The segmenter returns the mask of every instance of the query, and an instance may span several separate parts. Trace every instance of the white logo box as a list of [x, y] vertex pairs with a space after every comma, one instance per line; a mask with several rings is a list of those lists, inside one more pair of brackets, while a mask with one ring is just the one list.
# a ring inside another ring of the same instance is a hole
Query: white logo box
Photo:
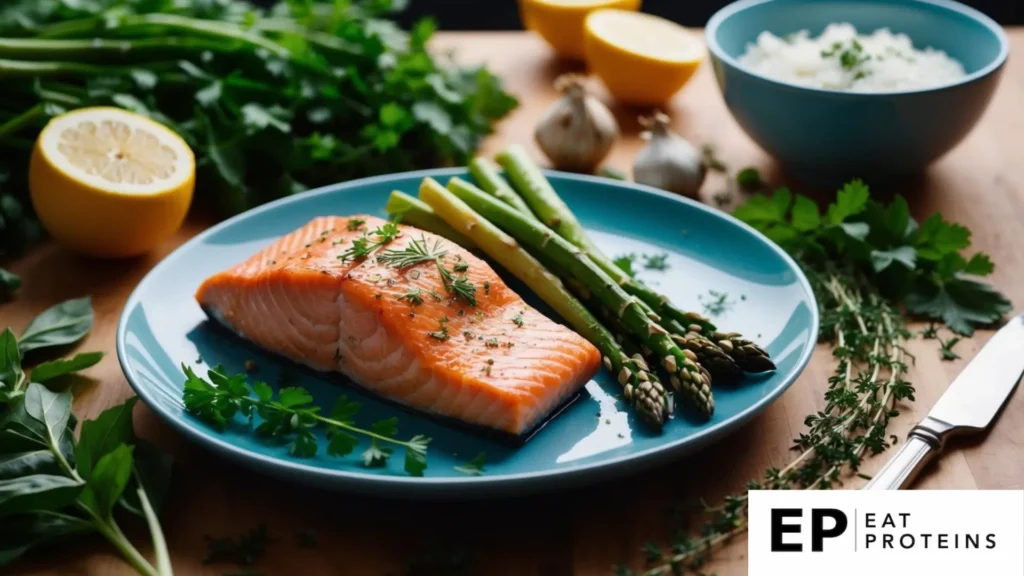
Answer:
[[[1024, 491], [751, 491], [749, 497], [748, 576], [885, 576], [889, 575], [934, 576], [1024, 576]], [[776, 540], [773, 552], [773, 515]], [[840, 534], [844, 518], [847, 526]], [[813, 550], [816, 542], [821, 551]]]

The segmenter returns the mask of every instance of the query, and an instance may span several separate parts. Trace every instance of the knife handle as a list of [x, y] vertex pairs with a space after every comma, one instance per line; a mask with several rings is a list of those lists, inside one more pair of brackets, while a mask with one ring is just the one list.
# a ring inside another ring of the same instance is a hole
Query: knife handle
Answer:
[[866, 490], [897, 490], [907, 487], [938, 452], [938, 447], [927, 439], [917, 434], [917, 429], [911, 431], [901, 449], [865, 487]]

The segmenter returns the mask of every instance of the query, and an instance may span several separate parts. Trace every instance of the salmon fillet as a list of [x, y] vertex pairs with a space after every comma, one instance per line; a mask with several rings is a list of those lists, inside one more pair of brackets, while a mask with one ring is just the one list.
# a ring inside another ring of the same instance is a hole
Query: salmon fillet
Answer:
[[[365, 258], [339, 258], [361, 237], [372, 242], [378, 238], [372, 232], [387, 222], [376, 217], [362, 215], [349, 217], [321, 217], [285, 236], [243, 262], [204, 281], [195, 296], [210, 318], [263, 348], [320, 371], [341, 373], [378, 395], [419, 410], [516, 435], [526, 434], [594, 375], [600, 364], [600, 353], [585, 339], [530, 307], [500, 279], [488, 264], [449, 240], [402, 224], [398, 237]], [[448, 288], [435, 261], [400, 268], [377, 259], [388, 250], [400, 251], [416, 241], [445, 252], [440, 263], [457, 279], [463, 277], [475, 287], [475, 305]]]

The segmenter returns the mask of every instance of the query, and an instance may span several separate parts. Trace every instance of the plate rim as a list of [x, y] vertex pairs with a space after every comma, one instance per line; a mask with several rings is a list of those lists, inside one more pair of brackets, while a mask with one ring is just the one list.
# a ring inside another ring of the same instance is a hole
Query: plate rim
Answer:
[[127, 358], [126, 341], [130, 313], [140, 302], [142, 293], [161, 271], [183, 256], [186, 250], [238, 222], [291, 203], [366, 185], [383, 183], [398, 179], [454, 176], [466, 174], [466, 167], [451, 167], [392, 173], [336, 183], [272, 201], [233, 216], [204, 230], [176, 248], [153, 267], [134, 288], [122, 308], [115, 336], [115, 346], [119, 364], [131, 388], [149, 408], [176, 431], [192, 441], [215, 450], [268, 474], [341, 490], [379, 493], [393, 488], [418, 496], [458, 491], [457, 496], [465, 498], [478, 496], [479, 492], [514, 487], [524, 493], [545, 486], [564, 485], [582, 480], [594, 481], [644, 470], [663, 462], [682, 457], [746, 423], [785, 393], [804, 371], [814, 351], [819, 334], [819, 312], [815, 295], [807, 277], [793, 258], [760, 232], [731, 215], [717, 210], [697, 201], [633, 182], [545, 169], [546, 175], [593, 184], [620, 186], [685, 204], [746, 230], [776, 253], [794, 271], [797, 281], [810, 299], [811, 328], [808, 345], [782, 384], [733, 416], [688, 436], [638, 452], [628, 452], [606, 460], [565, 468], [507, 474], [458, 477], [414, 477], [405, 475], [373, 474], [313, 466], [296, 459], [274, 457], [242, 448], [217, 436], [213, 431], [201, 430], [176, 415], [164, 410], [140, 384]]

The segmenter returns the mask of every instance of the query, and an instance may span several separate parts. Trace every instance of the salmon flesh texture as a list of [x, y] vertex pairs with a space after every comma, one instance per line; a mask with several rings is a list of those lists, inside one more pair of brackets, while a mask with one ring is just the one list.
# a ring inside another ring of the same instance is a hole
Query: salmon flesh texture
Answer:
[[[323, 372], [339, 372], [374, 393], [414, 409], [519, 436], [529, 432], [594, 375], [600, 364], [599, 351], [581, 336], [530, 307], [502, 281], [487, 263], [442, 237], [401, 224], [397, 238], [363, 259], [339, 258], [361, 236], [372, 244], [377, 238], [373, 231], [387, 222], [379, 218], [363, 215], [348, 217], [320, 217], [280, 239], [243, 262], [204, 280], [195, 297], [210, 318], [264, 349]], [[447, 288], [436, 263], [431, 261], [402, 268], [376, 260], [388, 250], [403, 250], [414, 240], [445, 253], [440, 263], [457, 278], [464, 276], [475, 288], [475, 306]]]

